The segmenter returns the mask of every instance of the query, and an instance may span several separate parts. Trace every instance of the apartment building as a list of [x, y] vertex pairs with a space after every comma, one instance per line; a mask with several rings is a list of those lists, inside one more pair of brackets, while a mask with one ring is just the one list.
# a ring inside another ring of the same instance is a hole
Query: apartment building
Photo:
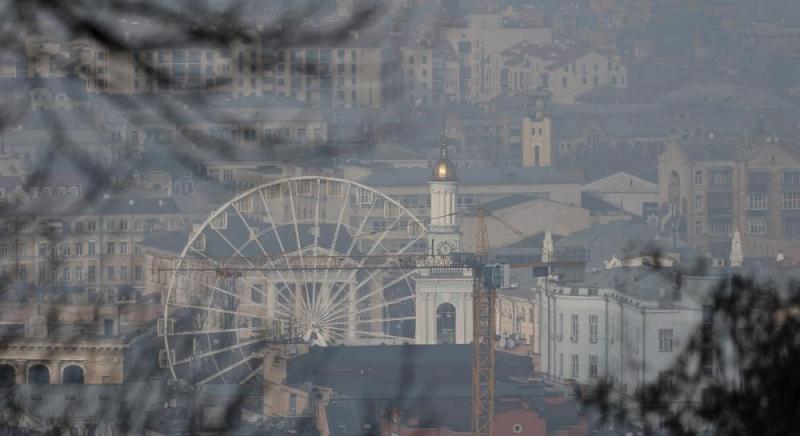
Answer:
[[503, 27], [502, 15], [471, 15], [467, 26], [460, 28], [444, 28], [443, 33], [451, 45], [459, 60], [459, 101], [467, 103], [485, 103], [501, 93], [500, 66], [502, 62], [502, 53], [513, 46], [523, 42], [540, 45], [552, 45], [552, 31], [548, 28]]
[[143, 289], [146, 269], [142, 247], [144, 236], [187, 226], [191, 218], [180, 212], [173, 198], [102, 198], [92, 205], [80, 200], [76, 190], [51, 194], [44, 190], [37, 199], [20, 205], [20, 213], [14, 217], [5, 217], [2, 221], [0, 244], [0, 273], [14, 282], [31, 284], [42, 289], [57, 287], [69, 289], [85, 289], [90, 295], [100, 295], [113, 300], [120, 298], [133, 298], [135, 292]]
[[[569, 380], [584, 385], [595, 385], [600, 379], [614, 383], [616, 389], [627, 397], [634, 395], [638, 388], [669, 376], [668, 372], [677, 356], [688, 343], [695, 330], [705, 322], [710, 322], [710, 315], [704, 312], [702, 293], [682, 292], [672, 281], [669, 275], [649, 267], [617, 268], [588, 273], [584, 281], [567, 285], [551, 281], [543, 281], [534, 288], [538, 312], [538, 329], [542, 372], [550, 379], [565, 382]], [[713, 361], [703, 361], [703, 366], [708, 375], [713, 374]]]
[[[290, 97], [308, 103], [314, 107], [353, 108], [379, 108], [382, 104], [382, 49], [365, 39], [354, 37], [338, 45], [309, 47], [281, 48], [265, 44], [260, 53], [263, 60], [263, 72], [257, 77], [249, 77], [247, 71], [234, 78], [235, 83], [244, 87], [240, 92], [240, 97], [251, 91], [254, 95], [268, 95], [278, 97]], [[257, 86], [251, 90], [247, 86], [247, 79]]]
[[795, 147], [784, 142], [771, 139], [742, 144], [732, 140], [709, 140], [682, 143], [674, 142], [659, 157], [659, 199], [667, 228], [679, 238], [717, 260], [728, 259], [733, 231], [740, 230], [744, 257], [774, 257], [779, 253], [795, 253], [800, 243], [800, 157]]
[[553, 102], [560, 104], [573, 104], [579, 96], [601, 87], [627, 88], [627, 69], [620, 61], [619, 55], [613, 50], [593, 50], [585, 51], [565, 48], [554, 45], [539, 45], [525, 41], [517, 44], [505, 50], [501, 55], [502, 61], [498, 63], [499, 88], [502, 92], [510, 94], [524, 94], [529, 93], [540, 87], [546, 89], [552, 94]]

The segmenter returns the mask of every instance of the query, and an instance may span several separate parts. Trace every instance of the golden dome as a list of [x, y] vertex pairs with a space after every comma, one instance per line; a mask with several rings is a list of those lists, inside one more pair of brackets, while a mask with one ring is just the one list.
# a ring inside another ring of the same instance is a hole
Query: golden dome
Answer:
[[440, 149], [440, 158], [433, 166], [432, 176], [431, 181], [457, 181], [456, 167], [448, 157], [447, 144], [447, 139], [443, 134]]

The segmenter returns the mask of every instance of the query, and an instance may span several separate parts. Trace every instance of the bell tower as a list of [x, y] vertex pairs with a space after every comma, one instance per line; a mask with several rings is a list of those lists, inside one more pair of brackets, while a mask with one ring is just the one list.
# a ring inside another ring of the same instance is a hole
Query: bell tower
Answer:
[[460, 249], [460, 235], [457, 212], [457, 199], [459, 182], [455, 166], [448, 156], [447, 138], [443, 132], [441, 139], [440, 148], [440, 158], [433, 166], [431, 179], [429, 180], [431, 205], [430, 214], [431, 218], [429, 232], [429, 250], [431, 255], [447, 255]]
[[550, 108], [550, 93], [545, 90], [536, 90], [529, 98], [526, 117], [522, 120], [522, 144], [523, 166], [529, 167], [552, 166], [553, 133], [552, 118]]
[[[472, 278], [470, 270], [454, 271], [448, 268], [438, 269], [433, 266], [419, 269], [416, 279], [416, 292], [415, 304], [416, 322], [415, 339], [417, 344], [460, 344], [469, 343], [472, 337]], [[429, 181], [431, 201], [431, 218], [428, 235], [429, 255], [446, 256], [460, 249], [460, 232], [457, 211], [457, 201], [459, 182], [455, 166], [448, 156], [447, 139], [443, 132], [440, 147], [440, 158], [433, 164], [431, 177]]]

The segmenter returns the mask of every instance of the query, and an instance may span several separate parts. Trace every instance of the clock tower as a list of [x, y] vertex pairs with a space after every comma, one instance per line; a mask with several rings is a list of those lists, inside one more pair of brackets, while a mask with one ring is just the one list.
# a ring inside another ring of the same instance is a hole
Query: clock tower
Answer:
[[[416, 280], [416, 299], [415, 304], [416, 324], [415, 339], [417, 344], [461, 344], [470, 343], [472, 336], [472, 280], [471, 269], [456, 270], [438, 267], [419, 268]], [[443, 133], [440, 148], [440, 156], [433, 166], [430, 180], [431, 218], [428, 235], [429, 254], [443, 256], [459, 250], [461, 236], [458, 223], [457, 206], [457, 199], [459, 183], [455, 166], [448, 156], [447, 139]]]
[[430, 214], [430, 222], [428, 246], [431, 255], [447, 255], [460, 249], [460, 233], [458, 225], [457, 206], [457, 199], [459, 182], [455, 166], [448, 156], [447, 139], [443, 133], [441, 140], [440, 149], [440, 158], [433, 166], [431, 179], [429, 180], [431, 205]]

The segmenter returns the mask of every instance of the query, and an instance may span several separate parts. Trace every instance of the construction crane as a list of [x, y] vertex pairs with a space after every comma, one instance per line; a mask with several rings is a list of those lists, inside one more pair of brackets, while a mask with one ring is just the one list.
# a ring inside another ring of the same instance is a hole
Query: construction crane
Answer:
[[488, 264], [490, 248], [485, 218], [486, 211], [482, 207], [478, 207], [477, 214], [477, 234], [476, 253], [477, 259], [473, 282], [473, 316], [472, 371], [472, 431], [474, 436], [491, 436], [493, 432], [494, 409], [496, 313], [495, 314], [496, 290], [499, 285], [499, 268]]

